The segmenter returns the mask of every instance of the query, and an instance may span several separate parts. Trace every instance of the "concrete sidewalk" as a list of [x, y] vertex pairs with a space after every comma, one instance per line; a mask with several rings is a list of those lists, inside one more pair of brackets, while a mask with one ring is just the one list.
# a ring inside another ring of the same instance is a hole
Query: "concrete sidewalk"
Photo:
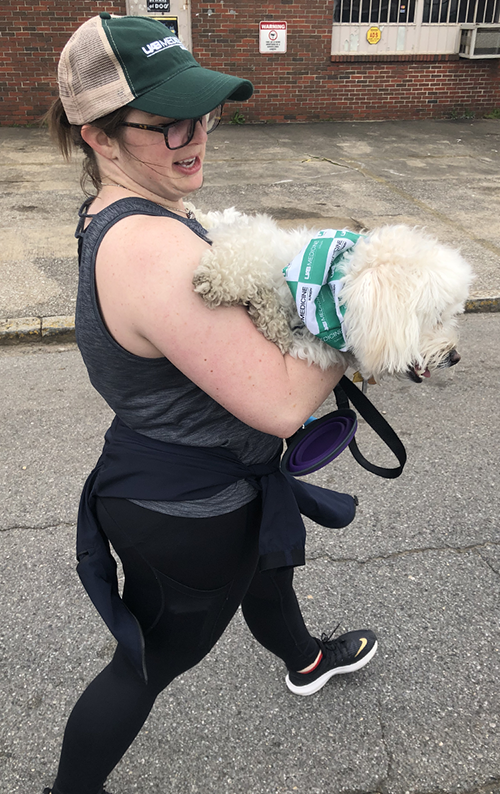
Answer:
[[[444, 242], [459, 246], [477, 271], [470, 310], [499, 310], [500, 302], [500, 120], [447, 121], [295, 124], [291, 125], [224, 126], [209, 137], [205, 184], [193, 201], [203, 209], [220, 209], [233, 205], [242, 210], [268, 212], [284, 223], [306, 222], [356, 230], [394, 222], [425, 226]], [[79, 184], [79, 161], [66, 165], [42, 129], [0, 128], [1, 173], [0, 222], [0, 322], [0, 340], [61, 337], [71, 335], [77, 282], [74, 230], [82, 196]]]

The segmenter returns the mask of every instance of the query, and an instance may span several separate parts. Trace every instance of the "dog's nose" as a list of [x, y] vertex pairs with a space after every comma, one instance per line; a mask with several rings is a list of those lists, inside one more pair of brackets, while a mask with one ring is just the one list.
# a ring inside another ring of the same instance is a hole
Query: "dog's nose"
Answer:
[[461, 357], [459, 353], [458, 353], [456, 349], [454, 349], [450, 352], [449, 357], [449, 365], [452, 366], [456, 364], [460, 361]]

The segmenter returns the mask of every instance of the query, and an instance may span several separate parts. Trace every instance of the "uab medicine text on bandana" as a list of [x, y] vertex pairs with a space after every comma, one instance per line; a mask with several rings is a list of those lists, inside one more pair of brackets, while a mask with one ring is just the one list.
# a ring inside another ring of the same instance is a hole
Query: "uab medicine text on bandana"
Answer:
[[339, 299], [345, 267], [345, 253], [352, 248], [362, 235], [347, 231], [328, 229], [318, 232], [292, 261], [282, 271], [295, 300], [299, 316], [310, 332], [332, 347], [342, 351], [347, 350], [344, 332], [344, 324], [345, 306], [340, 303]]

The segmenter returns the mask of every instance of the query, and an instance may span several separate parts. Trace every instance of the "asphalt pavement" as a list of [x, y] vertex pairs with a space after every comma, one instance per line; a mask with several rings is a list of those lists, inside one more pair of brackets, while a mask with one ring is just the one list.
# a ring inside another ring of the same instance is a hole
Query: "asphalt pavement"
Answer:
[[[327, 530], [308, 522], [307, 565], [296, 573], [297, 591], [311, 632], [369, 627], [379, 635], [379, 653], [361, 672], [333, 679], [318, 695], [296, 698], [285, 688], [283, 664], [255, 643], [239, 614], [208, 658], [173, 683], [159, 699], [141, 735], [109, 779], [108, 789], [116, 794], [377, 794], [500, 794], [499, 474], [498, 469], [500, 340], [500, 121], [483, 121], [225, 126], [210, 137], [205, 184], [194, 202], [204, 209], [234, 206], [246, 211], [268, 211], [285, 224], [314, 222], [358, 229], [398, 221], [426, 227], [444, 241], [460, 246], [477, 273], [469, 309], [461, 321], [460, 364], [419, 384], [392, 382], [368, 389], [370, 398], [383, 411], [406, 445], [409, 462], [398, 481], [382, 480], [360, 468], [348, 452], [310, 478], [313, 482], [358, 495], [360, 503], [354, 523], [342, 530]], [[0, 665], [0, 779], [3, 791], [38, 794], [54, 777], [64, 724], [76, 697], [111, 656], [115, 644], [89, 603], [75, 573], [74, 534], [79, 491], [100, 450], [111, 412], [91, 387], [71, 338], [77, 273], [73, 233], [80, 196], [78, 163], [63, 164], [43, 130], [0, 128], [1, 171], [0, 222], [0, 379], [2, 487], [0, 493]], [[367, 456], [384, 466], [392, 462], [362, 420], [357, 441]]]

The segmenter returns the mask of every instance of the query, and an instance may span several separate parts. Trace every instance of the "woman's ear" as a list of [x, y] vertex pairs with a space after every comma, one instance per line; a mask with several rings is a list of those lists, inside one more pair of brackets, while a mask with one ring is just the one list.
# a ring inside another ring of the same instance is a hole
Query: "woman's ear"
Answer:
[[86, 124], [81, 127], [80, 133], [82, 138], [96, 153], [109, 160], [113, 160], [117, 158], [119, 153], [119, 144], [117, 140], [109, 137], [102, 129], [91, 124]]

